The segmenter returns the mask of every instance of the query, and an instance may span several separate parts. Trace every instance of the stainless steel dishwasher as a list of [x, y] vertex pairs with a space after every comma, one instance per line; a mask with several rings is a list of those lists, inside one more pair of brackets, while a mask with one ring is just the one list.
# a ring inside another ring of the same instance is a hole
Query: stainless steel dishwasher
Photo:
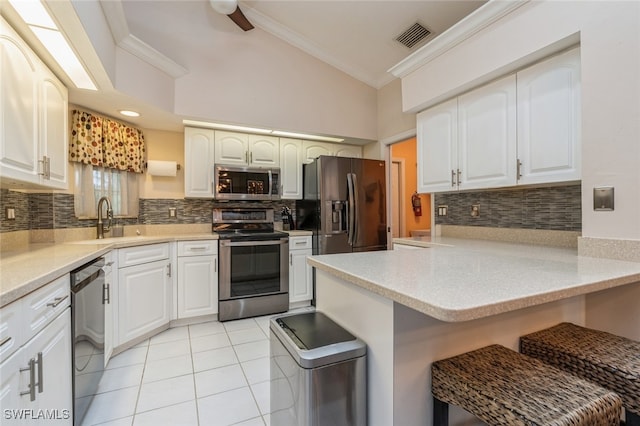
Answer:
[[299, 314], [278, 316], [270, 320], [270, 369], [271, 423], [280, 426], [365, 426], [367, 422], [367, 399], [366, 344], [341, 327], [321, 312], [308, 312]]
[[109, 303], [109, 289], [105, 281], [105, 274], [103, 269], [105, 265], [104, 258], [99, 258], [71, 272], [71, 285], [72, 303], [71, 307], [72, 319], [72, 355], [74, 376], [73, 383], [74, 407], [74, 425], [80, 425], [97, 390], [104, 371], [105, 315], [105, 303]]

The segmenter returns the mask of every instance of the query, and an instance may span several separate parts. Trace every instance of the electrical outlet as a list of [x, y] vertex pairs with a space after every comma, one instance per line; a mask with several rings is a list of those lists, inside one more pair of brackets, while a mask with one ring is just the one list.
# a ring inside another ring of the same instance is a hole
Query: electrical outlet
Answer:
[[11, 207], [7, 207], [6, 210], [6, 214], [5, 216], [7, 220], [14, 220], [16, 219], [15, 212], [15, 208]]
[[177, 216], [177, 209], [175, 208], [169, 208], [169, 218], [176, 218]]
[[479, 204], [475, 204], [471, 206], [471, 211], [470, 213], [472, 217], [479, 217], [480, 215], [480, 206]]
[[438, 216], [447, 216], [448, 210], [448, 206], [446, 205], [441, 205], [439, 206], [438, 207]]

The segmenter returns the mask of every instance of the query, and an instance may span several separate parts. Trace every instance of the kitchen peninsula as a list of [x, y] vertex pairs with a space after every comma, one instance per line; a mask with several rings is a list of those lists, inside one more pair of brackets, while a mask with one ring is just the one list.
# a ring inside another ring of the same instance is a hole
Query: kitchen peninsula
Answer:
[[[597, 328], [616, 324], [615, 332], [637, 340], [640, 336], [640, 326], [629, 321], [630, 308], [637, 313], [636, 301], [640, 295], [640, 263], [577, 256], [575, 249], [436, 237], [419, 242], [421, 249], [309, 257], [308, 262], [316, 268], [316, 306], [368, 344], [368, 419], [370, 425], [428, 425], [431, 418], [430, 365], [434, 361], [493, 343], [498, 343], [517, 350], [518, 336], [565, 321]], [[457, 409], [451, 412], [451, 425], [469, 419], [469, 415]]]

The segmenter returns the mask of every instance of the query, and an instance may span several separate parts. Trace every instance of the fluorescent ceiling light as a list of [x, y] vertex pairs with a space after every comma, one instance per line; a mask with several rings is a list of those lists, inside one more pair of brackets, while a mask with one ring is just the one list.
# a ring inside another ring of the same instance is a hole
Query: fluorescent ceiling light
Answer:
[[269, 129], [240, 126], [209, 122], [190, 120], [183, 120], [183, 124], [189, 126], [203, 127], [207, 128], [227, 130], [248, 132], [248, 133], [271, 134], [275, 136], [279, 136], [304, 139], [313, 140], [332, 142], [341, 142], [345, 140], [343, 138], [339, 138], [300, 133], [280, 131], [276, 131]]
[[129, 110], [120, 110], [119, 113], [125, 116], [130, 117], [138, 117], [141, 115], [138, 112]]
[[273, 132], [269, 129], [248, 127], [244, 126], [231, 125], [219, 123], [208, 122], [189, 120], [183, 120], [183, 124], [188, 125], [217, 129], [237, 131], [247, 132], [251, 133], [270, 134]]
[[345, 140], [343, 138], [339, 138], [323, 136], [298, 133], [282, 131], [273, 131], [272, 134], [274, 135], [286, 137], [296, 138], [309, 139], [321, 141], [336, 142], [341, 142]]
[[33, 25], [57, 30], [57, 27], [44, 7], [39, 0], [8, 0], [11, 4], [25, 22], [29, 25]]
[[37, 0], [8, 0], [13, 7], [52, 56], [75, 85], [79, 89], [97, 90], [96, 86], [71, 47], [63, 35], [58, 29], [48, 12], [41, 2]]

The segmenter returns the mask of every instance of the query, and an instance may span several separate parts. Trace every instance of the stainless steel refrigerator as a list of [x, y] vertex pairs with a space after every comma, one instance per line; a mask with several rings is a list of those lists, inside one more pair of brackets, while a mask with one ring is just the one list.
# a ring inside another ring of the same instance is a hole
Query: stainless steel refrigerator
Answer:
[[384, 161], [342, 157], [320, 156], [314, 162], [304, 165], [304, 195], [302, 201], [296, 203], [297, 209], [298, 229], [313, 230], [313, 254], [325, 254], [383, 250], [387, 249], [386, 192], [386, 174]]

